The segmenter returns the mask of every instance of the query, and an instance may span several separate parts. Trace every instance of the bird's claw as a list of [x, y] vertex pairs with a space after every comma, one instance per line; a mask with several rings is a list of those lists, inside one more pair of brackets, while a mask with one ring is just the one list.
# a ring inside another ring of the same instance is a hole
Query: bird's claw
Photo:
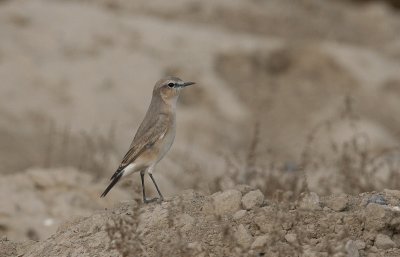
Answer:
[[145, 199], [143, 200], [145, 204], [152, 203], [152, 202], [156, 202], [160, 203], [165, 199], [156, 197], [155, 198], [149, 199]]

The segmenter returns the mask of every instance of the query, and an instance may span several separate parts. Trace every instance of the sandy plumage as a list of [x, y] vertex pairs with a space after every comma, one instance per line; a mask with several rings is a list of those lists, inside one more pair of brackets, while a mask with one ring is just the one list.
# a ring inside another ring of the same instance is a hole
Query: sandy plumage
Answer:
[[129, 149], [122, 160], [118, 168], [111, 178], [111, 182], [101, 196], [104, 197], [121, 178], [136, 172], [140, 171], [143, 190], [143, 201], [147, 202], [145, 194], [143, 178], [146, 171], [148, 172], [159, 194], [161, 201], [163, 198], [152, 174], [155, 166], [164, 156], [169, 150], [175, 138], [175, 115], [176, 103], [181, 89], [187, 86], [194, 84], [193, 82], [184, 82], [180, 79], [175, 77], [167, 77], [158, 81], [154, 87], [152, 99], [149, 107], [144, 119], [139, 127], [137, 132], [131, 144]]

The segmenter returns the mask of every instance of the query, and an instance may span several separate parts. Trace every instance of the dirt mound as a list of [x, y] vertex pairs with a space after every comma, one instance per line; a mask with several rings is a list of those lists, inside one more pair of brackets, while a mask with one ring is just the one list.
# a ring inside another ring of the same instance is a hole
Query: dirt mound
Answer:
[[32, 169], [12, 175], [4, 175], [0, 181], [0, 232], [4, 235], [13, 240], [21, 240], [26, 239], [41, 240], [46, 238], [56, 231], [57, 227], [64, 221], [76, 216], [88, 216], [95, 210], [101, 209], [105, 207], [110, 207], [112, 202], [118, 199], [128, 198], [128, 194], [117, 187], [111, 196], [104, 200], [99, 198], [100, 193], [104, 188], [105, 184], [94, 180], [89, 174], [72, 169], [51, 169], [47, 170], [39, 169]]
[[161, 204], [156, 203], [145, 205], [133, 201], [122, 203], [116, 208], [97, 212], [86, 218], [80, 218], [66, 222], [59, 227], [57, 232], [49, 238], [32, 246], [23, 256], [27, 257], [68, 256], [146, 256], [361, 256], [398, 256], [400, 243], [400, 191], [386, 190], [382, 192], [363, 193], [357, 196], [341, 195], [320, 198], [316, 193], [305, 194], [296, 201], [287, 201], [283, 192], [276, 200], [265, 199], [262, 193], [247, 186], [238, 187], [211, 195], [204, 195], [191, 191], [187, 191], [176, 197], [170, 198]]

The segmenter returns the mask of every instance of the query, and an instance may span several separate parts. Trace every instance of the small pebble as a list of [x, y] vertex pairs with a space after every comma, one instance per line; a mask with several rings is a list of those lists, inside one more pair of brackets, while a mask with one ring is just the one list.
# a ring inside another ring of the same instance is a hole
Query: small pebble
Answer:
[[345, 246], [345, 248], [347, 252], [347, 257], [359, 257], [359, 254], [358, 249], [356, 244], [353, 240], [349, 240], [349, 242], [348, 240]]
[[347, 207], [348, 205], [348, 200], [346, 195], [341, 195], [332, 198], [328, 200], [327, 199], [326, 205], [331, 209], [338, 212], [344, 211]]
[[264, 236], [258, 236], [254, 241], [251, 246], [251, 249], [259, 249], [265, 246], [268, 240], [268, 236], [266, 235], [262, 235]]
[[240, 191], [236, 190], [227, 190], [227, 191], [215, 193], [212, 196], [214, 202], [215, 214], [219, 215], [223, 215], [225, 214], [234, 212], [240, 209], [241, 200], [242, 196]]
[[375, 244], [374, 244], [377, 248], [382, 249], [389, 249], [395, 247], [396, 245], [391, 239], [389, 236], [382, 234], [378, 234], [375, 239]]
[[249, 192], [243, 196], [241, 201], [243, 208], [249, 210], [257, 206], [261, 206], [264, 200], [264, 196], [260, 190], [255, 190]]
[[285, 238], [287, 242], [291, 243], [295, 243], [297, 240], [297, 235], [293, 233], [289, 233], [285, 235]]
[[243, 224], [240, 224], [237, 229], [234, 235], [236, 239], [238, 244], [244, 248], [249, 248], [251, 244], [252, 240], [252, 236], [251, 235], [248, 231]]
[[311, 192], [308, 194], [304, 195], [303, 199], [300, 201], [299, 205], [300, 209], [309, 210], [321, 210], [320, 201], [319, 197], [315, 192]]
[[372, 195], [372, 196], [368, 198], [367, 203], [368, 204], [373, 203], [381, 205], [387, 205], [387, 201], [386, 200], [383, 196], [379, 195]]
[[246, 210], [240, 210], [238, 211], [233, 215], [233, 219], [238, 220], [245, 216], [247, 212]]

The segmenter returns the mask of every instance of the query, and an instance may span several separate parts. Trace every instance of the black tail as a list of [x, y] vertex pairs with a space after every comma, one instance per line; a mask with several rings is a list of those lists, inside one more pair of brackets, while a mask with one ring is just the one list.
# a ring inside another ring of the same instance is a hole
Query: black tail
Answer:
[[106, 189], [101, 195], [101, 197], [105, 197], [108, 193], [119, 180], [122, 176], [124, 172], [123, 171], [121, 172], [115, 173], [112, 178], [112, 180], [108, 187]]

